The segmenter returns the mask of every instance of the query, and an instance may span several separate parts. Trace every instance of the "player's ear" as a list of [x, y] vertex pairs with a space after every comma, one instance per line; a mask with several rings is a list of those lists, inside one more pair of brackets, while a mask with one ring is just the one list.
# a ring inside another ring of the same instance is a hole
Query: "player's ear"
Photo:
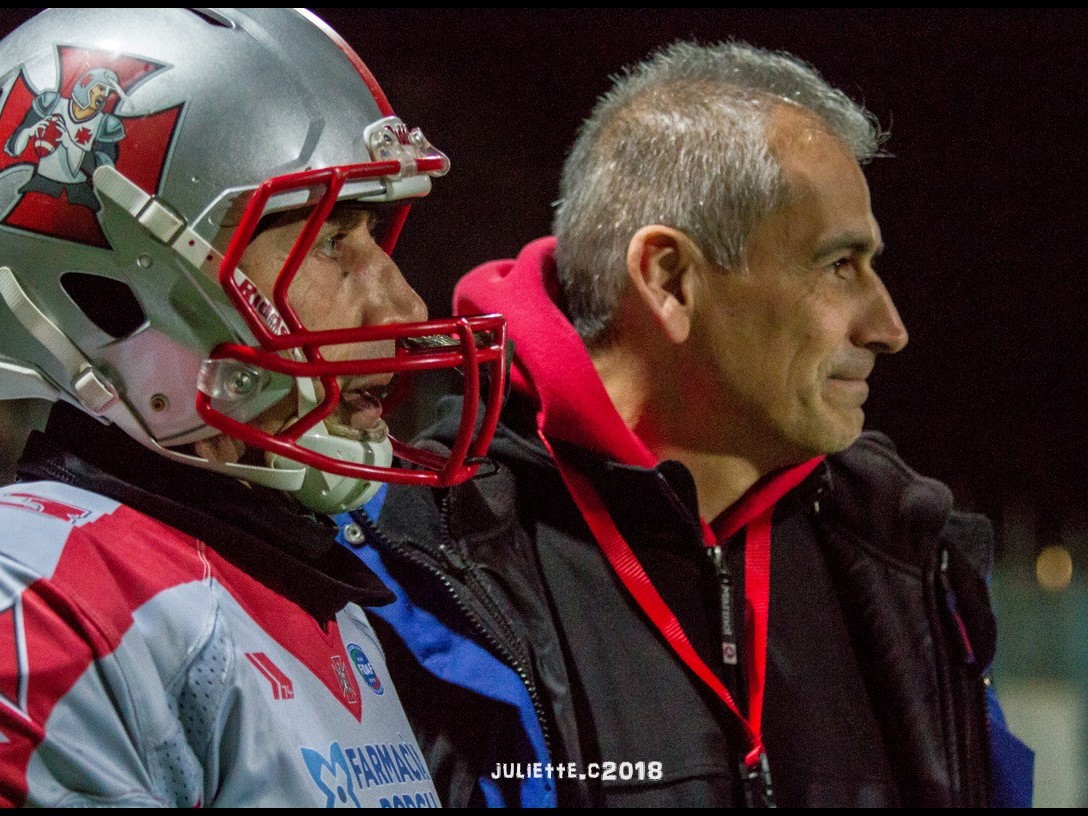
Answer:
[[671, 342], [679, 344], [686, 341], [691, 331], [697, 268], [703, 261], [702, 253], [692, 240], [682, 231], [662, 225], [650, 225], [639, 228], [628, 245], [627, 270], [635, 293], [650, 311]]

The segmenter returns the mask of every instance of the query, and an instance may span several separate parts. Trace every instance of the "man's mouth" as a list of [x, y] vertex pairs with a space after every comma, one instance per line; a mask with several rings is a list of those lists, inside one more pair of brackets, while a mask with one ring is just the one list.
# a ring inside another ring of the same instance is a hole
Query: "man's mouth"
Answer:
[[869, 388], [866, 378], [858, 376], [846, 376], [840, 374], [827, 378], [828, 385], [836, 399], [841, 398], [848, 400], [852, 404], [861, 405], [865, 403], [869, 394]]

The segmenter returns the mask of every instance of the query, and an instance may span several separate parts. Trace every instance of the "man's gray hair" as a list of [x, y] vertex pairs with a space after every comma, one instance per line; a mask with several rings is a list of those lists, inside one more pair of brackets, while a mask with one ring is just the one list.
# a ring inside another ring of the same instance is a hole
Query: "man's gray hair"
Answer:
[[553, 227], [558, 243], [556, 258], [566, 313], [588, 346], [606, 344], [619, 301], [627, 285], [626, 258], [629, 241], [640, 227], [659, 223], [685, 232], [717, 266], [738, 269], [744, 262], [747, 237], [757, 222], [784, 204], [787, 188], [780, 166], [770, 151], [766, 122], [775, 105], [787, 100], [809, 111], [845, 142], [861, 164], [879, 155], [885, 137], [875, 117], [841, 91], [830, 86], [812, 66], [791, 55], [735, 41], [710, 45], [676, 41], [616, 77], [583, 125], [564, 165]]

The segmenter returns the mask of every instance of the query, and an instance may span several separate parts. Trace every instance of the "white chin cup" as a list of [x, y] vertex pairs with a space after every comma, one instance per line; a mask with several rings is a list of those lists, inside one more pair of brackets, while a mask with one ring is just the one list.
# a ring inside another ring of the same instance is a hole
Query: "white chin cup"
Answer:
[[[377, 493], [382, 483], [332, 474], [307, 466], [301, 487], [289, 493], [302, 504], [315, 512], [332, 515], [358, 509]], [[381, 438], [375, 440], [365, 439], [363, 434], [343, 429], [346, 433], [332, 434], [326, 422], [319, 422], [297, 440], [301, 446], [334, 459], [369, 466], [390, 467], [393, 459], [392, 447], [385, 424], [381, 423], [382, 432], [370, 434]], [[318, 404], [313, 380], [301, 377], [297, 381], [299, 417]], [[295, 469], [299, 468], [299, 463], [274, 453], [266, 453], [266, 461], [269, 467]]]
[[[333, 515], [357, 509], [367, 502], [380, 488], [382, 483], [332, 474], [307, 466], [303, 482], [299, 490], [290, 492], [301, 504], [318, 513]], [[390, 466], [393, 458], [392, 447], [387, 435], [380, 441], [366, 441], [330, 434], [324, 423], [319, 423], [297, 440], [301, 446], [335, 459], [354, 463], [383, 467]], [[273, 453], [266, 453], [267, 464], [273, 468], [299, 468], [298, 462]]]

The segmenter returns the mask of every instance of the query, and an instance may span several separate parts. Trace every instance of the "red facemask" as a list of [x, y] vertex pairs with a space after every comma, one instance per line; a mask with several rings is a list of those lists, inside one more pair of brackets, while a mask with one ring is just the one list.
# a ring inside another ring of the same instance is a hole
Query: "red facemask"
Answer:
[[[205, 423], [244, 443], [329, 473], [369, 481], [449, 487], [474, 476], [494, 434], [506, 386], [506, 319], [496, 314], [317, 331], [307, 330], [289, 301], [287, 292], [345, 185], [359, 180], [400, 175], [406, 169], [400, 159], [306, 171], [272, 178], [255, 190], [230, 241], [219, 270], [219, 282], [257, 340], [254, 346], [226, 342], [213, 349], [212, 360], [235, 360], [245, 365], [293, 377], [314, 379], [322, 385], [320, 402], [284, 429], [271, 434], [216, 410], [208, 393], [197, 391], [196, 408]], [[374, 375], [410, 375], [418, 371], [457, 368], [464, 374], [464, 404], [458, 434], [447, 457], [406, 444], [390, 436], [393, 452], [406, 466], [384, 467], [340, 460], [299, 445], [299, 437], [332, 413], [342, 398], [338, 378]], [[304, 192], [312, 209], [277, 278], [268, 301], [237, 266], [273, 196]], [[394, 340], [396, 352], [392, 357], [326, 361], [320, 351], [321, 347]], [[378, 242], [387, 253], [391, 252], [410, 205], [396, 204], [390, 224]], [[415, 173], [442, 174], [449, 165], [445, 155], [421, 155], [413, 160]], [[402, 141], [411, 135], [397, 134]]]

